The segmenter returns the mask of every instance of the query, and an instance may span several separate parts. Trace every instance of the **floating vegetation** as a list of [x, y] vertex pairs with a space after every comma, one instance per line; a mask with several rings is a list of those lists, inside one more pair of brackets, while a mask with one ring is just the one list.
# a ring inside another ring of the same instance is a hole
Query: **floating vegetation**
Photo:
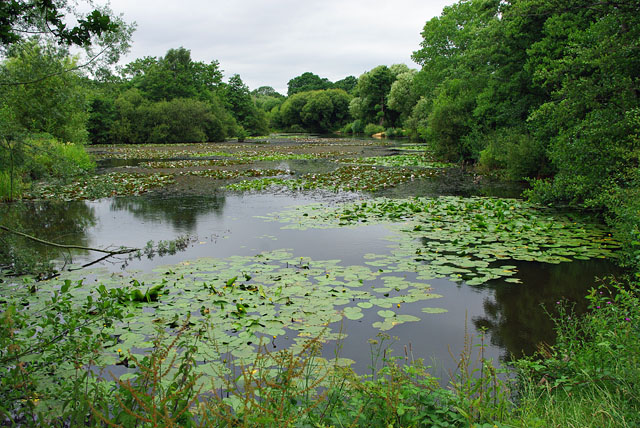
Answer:
[[367, 165], [373, 165], [389, 167], [410, 167], [433, 168], [449, 168], [455, 166], [454, 164], [434, 161], [431, 157], [425, 155], [411, 154], [405, 154], [401, 155], [379, 156], [372, 157], [354, 158], [341, 160], [341, 163]]
[[303, 190], [309, 184], [307, 181], [299, 179], [285, 179], [279, 178], [268, 177], [252, 180], [244, 180], [224, 186], [226, 190], [243, 192], [246, 191], [263, 191], [270, 188], [285, 188], [293, 190]]
[[237, 151], [235, 152], [212, 152], [194, 153], [193, 156], [201, 157], [218, 156], [235, 158], [244, 162], [271, 161], [294, 160], [307, 160], [336, 157], [345, 155], [347, 153], [341, 152], [325, 152], [305, 153], [283, 152], [255, 151]]
[[327, 228], [365, 224], [385, 223], [398, 233], [390, 237], [394, 242], [390, 255], [367, 254], [368, 265], [394, 272], [417, 272], [419, 279], [426, 280], [443, 277], [465, 282], [470, 285], [479, 285], [494, 279], [505, 278], [507, 282], [519, 283], [516, 267], [507, 262], [516, 260], [554, 263], [595, 258], [615, 258], [618, 245], [601, 225], [582, 221], [544, 209], [531, 203], [511, 199], [483, 198], [441, 197], [437, 198], [388, 199], [382, 198], [334, 206], [318, 204], [299, 207], [266, 218], [286, 223], [288, 229]]
[[376, 191], [396, 186], [399, 184], [421, 178], [432, 177], [438, 173], [433, 169], [420, 169], [414, 170], [403, 168], [388, 169], [371, 166], [342, 166], [331, 172], [322, 174], [305, 174], [294, 180], [270, 179], [263, 179], [239, 182], [226, 186], [227, 190], [241, 191], [254, 190], [264, 190], [271, 187], [283, 187], [296, 190], [324, 189], [335, 191]]
[[161, 173], [147, 174], [113, 172], [107, 174], [90, 176], [77, 179], [68, 184], [62, 185], [51, 183], [42, 183], [35, 187], [26, 197], [32, 199], [54, 199], [67, 201], [89, 199], [98, 199], [107, 197], [129, 195], [139, 195], [154, 189], [165, 187], [175, 182], [175, 176]]
[[86, 278], [90, 274], [97, 275], [101, 282], [99, 286], [74, 288], [73, 300], [80, 306], [97, 293], [117, 295], [122, 303], [126, 322], [111, 326], [95, 325], [86, 327], [98, 330], [108, 329], [113, 342], [106, 344], [101, 364], [118, 364], [122, 355], [151, 346], [150, 340], [157, 327], [174, 330], [188, 317], [200, 327], [191, 329], [199, 338], [198, 349], [194, 356], [198, 362], [223, 361], [222, 354], [230, 354], [240, 364], [254, 358], [259, 343], [301, 346], [306, 339], [321, 336], [322, 340], [333, 340], [339, 336], [330, 325], [343, 319], [360, 320], [368, 310], [373, 316], [373, 327], [385, 331], [403, 323], [419, 321], [418, 317], [404, 314], [402, 309], [406, 303], [424, 302], [441, 297], [432, 293], [429, 284], [423, 281], [412, 281], [403, 276], [390, 274], [368, 266], [341, 266], [339, 260], [313, 260], [307, 257], [296, 257], [285, 249], [246, 257], [235, 256], [224, 259], [205, 258], [157, 268], [153, 273], [133, 277], [126, 273], [110, 275], [102, 271], [69, 272], [58, 278], [38, 283], [38, 293], [33, 294], [21, 287], [16, 287], [7, 299], [17, 299], [28, 304], [30, 311], [36, 311], [49, 304], [51, 296], [67, 284]]
[[224, 166], [239, 165], [244, 163], [244, 161], [236, 159], [227, 159], [195, 160], [163, 161], [143, 162], [138, 165], [139, 167], [146, 168], [152, 168], [156, 169], [165, 168], [185, 168], [196, 167], [219, 166]]
[[246, 170], [210, 170], [188, 171], [181, 172], [181, 175], [189, 175], [194, 176], [207, 177], [219, 180], [225, 180], [234, 179], [240, 177], [266, 177], [290, 174], [290, 171], [279, 169], [250, 169]]
[[407, 145], [403, 144], [403, 145], [393, 147], [394, 150], [418, 151], [424, 152], [430, 150], [429, 146], [425, 144], [421, 145], [411, 145], [407, 144]]

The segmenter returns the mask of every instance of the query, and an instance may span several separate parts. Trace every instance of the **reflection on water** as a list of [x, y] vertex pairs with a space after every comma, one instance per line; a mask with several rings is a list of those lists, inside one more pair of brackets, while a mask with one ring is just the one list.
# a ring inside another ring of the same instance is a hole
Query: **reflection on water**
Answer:
[[[89, 240], [87, 236], [87, 230], [97, 224], [96, 210], [84, 202], [37, 201], [33, 202], [27, 201], [18, 203], [0, 204], [0, 224], [14, 230], [20, 231], [43, 240], [68, 245], [88, 246]], [[68, 251], [40, 244], [22, 237], [13, 235], [9, 238], [0, 231], [0, 236], [4, 236], [3, 240], [13, 246], [27, 248], [36, 251], [43, 257], [53, 259], [63, 257]]]
[[128, 211], [135, 217], [143, 221], [151, 221], [163, 223], [169, 223], [176, 229], [182, 230], [186, 233], [192, 233], [196, 228], [199, 217], [212, 213], [219, 217], [223, 215], [225, 203], [225, 195], [221, 193], [211, 196], [186, 195], [177, 200], [173, 198], [166, 198], [159, 195], [153, 196], [144, 195], [136, 198], [117, 198], [112, 200], [110, 210], [115, 211]]
[[524, 283], [519, 285], [501, 282], [490, 285], [493, 291], [490, 296], [484, 298], [484, 315], [472, 318], [476, 328], [486, 328], [490, 335], [492, 344], [506, 350], [505, 357], [530, 354], [536, 350], [536, 346], [541, 343], [553, 343], [554, 339], [553, 324], [548, 314], [555, 315], [555, 309], [559, 301], [567, 301], [574, 305], [577, 314], [586, 310], [586, 295], [588, 290], [596, 284], [594, 278], [619, 273], [618, 269], [610, 261], [602, 260], [576, 261], [570, 263], [550, 264], [527, 262], [515, 262], [518, 268], [518, 276]]

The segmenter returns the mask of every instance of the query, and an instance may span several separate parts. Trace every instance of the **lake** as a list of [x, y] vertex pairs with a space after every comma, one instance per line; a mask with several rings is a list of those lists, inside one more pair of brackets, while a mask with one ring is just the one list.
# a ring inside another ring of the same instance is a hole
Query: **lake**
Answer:
[[[171, 184], [136, 195], [118, 195], [91, 200], [48, 200], [1, 207], [1, 215], [14, 218], [29, 233], [54, 242], [100, 248], [131, 247], [142, 251], [104, 259], [98, 253], [78, 250], [58, 252], [42, 248], [65, 272], [41, 285], [41, 290], [55, 290], [65, 278], [84, 281], [86, 294], [99, 282], [109, 287], [146, 287], [166, 283], [159, 301], [130, 305], [139, 329], [129, 326], [127, 332], [113, 332], [118, 341], [105, 349], [105, 364], [117, 363], [116, 347], [144, 353], [149, 346], [150, 324], [190, 316], [210, 326], [213, 340], [226, 348], [216, 354], [249, 359], [260, 340], [269, 351], [298, 346], [312, 336], [324, 338], [324, 357], [341, 356], [359, 373], [367, 373], [378, 334], [387, 334], [395, 356], [424, 359], [442, 378], [457, 366], [454, 358], [463, 350], [466, 336], [479, 344], [484, 333], [484, 357], [506, 360], [533, 352], [540, 342], [553, 343], [553, 326], [546, 311], [552, 312], [560, 299], [576, 302], [576, 311], [584, 310], [584, 296], [597, 278], [617, 272], [605, 229], [594, 220], [532, 207], [517, 199], [523, 188], [522, 184], [493, 181], [452, 166], [429, 162], [424, 148], [400, 142], [299, 136], [271, 138], [257, 142], [185, 146], [91, 147], [99, 160], [99, 173], [171, 175]], [[557, 226], [564, 238], [552, 241]], [[507, 243], [506, 233], [518, 240]], [[182, 245], [170, 248], [177, 239]]]

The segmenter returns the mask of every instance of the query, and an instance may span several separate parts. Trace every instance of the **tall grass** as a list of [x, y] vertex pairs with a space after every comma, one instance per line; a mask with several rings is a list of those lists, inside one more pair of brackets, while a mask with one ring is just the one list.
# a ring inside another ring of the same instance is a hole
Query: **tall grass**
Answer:
[[0, 200], [8, 200], [19, 199], [31, 182], [46, 179], [52, 179], [63, 180], [83, 174], [93, 170], [97, 166], [81, 144], [63, 143], [45, 134], [31, 136], [19, 141], [14, 141], [10, 144], [0, 145]]
[[517, 419], [522, 426], [547, 427], [640, 427], [640, 297], [637, 284], [626, 284], [610, 279], [588, 294], [589, 310], [587, 314], [577, 317], [559, 301], [560, 315], [555, 321], [558, 339], [555, 346], [542, 349], [535, 359], [525, 359], [518, 361], [516, 365], [520, 378], [520, 400]]

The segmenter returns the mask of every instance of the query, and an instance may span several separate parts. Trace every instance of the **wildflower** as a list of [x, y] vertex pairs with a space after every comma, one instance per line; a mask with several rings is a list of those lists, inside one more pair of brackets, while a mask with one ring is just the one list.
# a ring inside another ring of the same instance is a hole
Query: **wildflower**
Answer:
[[601, 307], [600, 306], [596, 306], [596, 309], [600, 309]]
[[625, 321], [631, 322], [630, 321], [632, 320], [628, 317], [625, 317]]
[[117, 350], [118, 353], [122, 353], [122, 351], [119, 347]]

